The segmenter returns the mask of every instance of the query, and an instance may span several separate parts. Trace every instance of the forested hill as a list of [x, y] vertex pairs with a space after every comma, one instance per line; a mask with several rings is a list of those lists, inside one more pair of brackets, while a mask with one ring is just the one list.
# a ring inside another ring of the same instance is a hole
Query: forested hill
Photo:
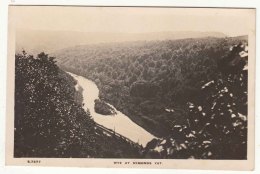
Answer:
[[188, 114], [185, 110], [188, 101], [193, 101], [200, 100], [196, 94], [200, 92], [201, 86], [211, 79], [216, 77], [219, 71], [217, 67], [219, 60], [229, 52], [232, 45], [247, 42], [247, 36], [242, 37], [226, 38], [216, 38], [212, 37], [174, 40], [156, 41], [142, 41], [93, 45], [77, 46], [58, 51], [54, 54], [58, 61], [58, 63], [62, 69], [66, 70], [93, 80], [98, 86], [100, 90], [100, 98], [110, 103], [127, 115], [135, 122], [150, 132], [160, 137], [168, 135], [171, 131], [171, 125], [185, 123]]
[[90, 114], [85, 112], [82, 106], [82, 99], [79, 94], [75, 89], [76, 82], [70, 75], [59, 69], [54, 58], [42, 53], [35, 57], [28, 55], [25, 52], [15, 55], [15, 110], [14, 157], [67, 157], [84, 158], [88, 157], [112, 158], [136, 158], [140, 157], [139, 151], [139, 147], [134, 147], [124, 140], [113, 136], [109, 136], [105, 134], [95, 126], [95, 123], [92, 119]]
[[220, 32], [198, 32], [194, 31], [164, 32], [138, 33], [125, 33], [115, 32], [117, 33], [109, 32], [89, 32], [67, 31], [54, 31], [48, 30], [50, 31], [42, 30], [26, 30], [18, 29], [16, 32], [16, 51], [21, 51], [24, 49], [31, 54], [37, 55], [41, 50], [49, 53], [61, 49], [77, 45], [92, 44], [103, 43], [118, 42], [133, 41], [137, 41], [137, 40], [141, 41], [148, 40], [146, 41], [159, 40], [172, 40], [188, 38], [212, 37], [216, 37], [218, 38], [227, 36]]

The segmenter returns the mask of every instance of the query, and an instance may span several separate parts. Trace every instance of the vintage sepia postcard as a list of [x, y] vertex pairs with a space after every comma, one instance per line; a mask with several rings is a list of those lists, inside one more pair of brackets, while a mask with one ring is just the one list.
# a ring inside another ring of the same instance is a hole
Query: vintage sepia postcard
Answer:
[[255, 40], [255, 9], [146, 7], [61, 6], [9, 6], [8, 47], [8, 62], [6, 144], [6, 165], [40, 166], [133, 168], [170, 168], [193, 169], [250, 170], [254, 169], [254, 140]]

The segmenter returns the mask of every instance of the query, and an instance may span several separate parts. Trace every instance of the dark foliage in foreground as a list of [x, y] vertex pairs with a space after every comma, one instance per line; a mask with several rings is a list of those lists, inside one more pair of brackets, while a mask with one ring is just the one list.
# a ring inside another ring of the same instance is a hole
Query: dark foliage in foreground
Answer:
[[[240, 44], [232, 48], [232, 49], [228, 55], [223, 57], [219, 62], [219, 67], [220, 71], [217, 77], [212, 79], [201, 87], [201, 93], [197, 93], [197, 98], [199, 99], [187, 103], [188, 113], [187, 123], [180, 125], [172, 125], [172, 134], [163, 140], [153, 140], [146, 148], [146, 155], [151, 156], [154, 158], [185, 158], [208, 159], [247, 159], [247, 82], [248, 78], [247, 63], [247, 52], [244, 45]], [[153, 149], [159, 149], [160, 152], [156, 151]]]
[[15, 61], [15, 112], [14, 157], [95, 157], [112, 158], [139, 158], [139, 148], [131, 145], [126, 141], [112, 135], [108, 136], [96, 127], [94, 122], [91, 118], [90, 114], [85, 112], [82, 107], [82, 97], [76, 92], [75, 87], [76, 82], [71, 76], [59, 69], [55, 62], [54, 58], [42, 53], [35, 58], [24, 53], [22, 54], [17, 54]]

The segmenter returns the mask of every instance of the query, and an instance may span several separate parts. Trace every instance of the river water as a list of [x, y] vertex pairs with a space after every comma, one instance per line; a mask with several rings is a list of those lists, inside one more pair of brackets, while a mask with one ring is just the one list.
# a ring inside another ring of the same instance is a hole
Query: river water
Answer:
[[138, 142], [140, 144], [144, 146], [155, 137], [144, 129], [135, 123], [125, 115], [112, 106], [111, 104], [107, 103], [108, 104], [115, 109], [116, 113], [115, 115], [111, 116], [106, 116], [96, 113], [94, 109], [95, 102], [95, 99], [99, 99], [99, 90], [94, 82], [85, 78], [85, 77], [80, 76], [67, 72], [77, 81], [77, 85], [75, 87], [77, 91], [77, 89], [78, 85], [82, 87], [83, 89], [83, 100], [84, 106], [82, 107], [86, 110], [85, 111], [89, 110], [91, 115], [95, 122], [107, 128], [111, 129], [120, 134], [128, 138], [134, 142]]

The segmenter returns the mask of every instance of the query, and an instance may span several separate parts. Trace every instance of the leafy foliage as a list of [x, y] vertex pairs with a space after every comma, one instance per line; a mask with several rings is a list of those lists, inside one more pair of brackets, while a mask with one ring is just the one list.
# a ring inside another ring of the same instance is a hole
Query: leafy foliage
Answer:
[[[186, 123], [179, 125], [172, 125], [172, 134], [162, 141], [154, 141], [154, 145], [148, 149], [146, 153], [155, 152], [152, 150], [161, 147], [160, 153], [154, 153], [161, 158], [186, 158], [209, 159], [247, 159], [247, 81], [248, 77], [247, 66], [247, 52], [243, 43], [233, 47], [228, 55], [223, 57], [220, 61], [219, 67], [220, 71], [216, 77], [201, 87], [201, 93], [197, 93], [197, 98], [202, 100], [196, 100], [187, 103], [188, 115]], [[228, 66], [231, 68], [223, 68], [223, 66]], [[231, 64], [236, 60], [237, 64]]]
[[139, 147], [134, 147], [124, 140], [117, 137], [105, 135], [102, 131], [97, 128], [89, 113], [85, 112], [82, 107], [82, 97], [75, 89], [76, 82], [71, 76], [59, 69], [54, 58], [42, 53], [35, 58], [23, 52], [22, 54], [16, 54], [15, 58], [15, 129], [14, 156], [17, 157], [105, 157], [139, 157]]
[[94, 105], [95, 112], [100, 114], [103, 115], [113, 115], [115, 114], [115, 110], [113, 108], [103, 101], [98, 99], [97, 99], [93, 102], [95, 102], [95, 107]]

